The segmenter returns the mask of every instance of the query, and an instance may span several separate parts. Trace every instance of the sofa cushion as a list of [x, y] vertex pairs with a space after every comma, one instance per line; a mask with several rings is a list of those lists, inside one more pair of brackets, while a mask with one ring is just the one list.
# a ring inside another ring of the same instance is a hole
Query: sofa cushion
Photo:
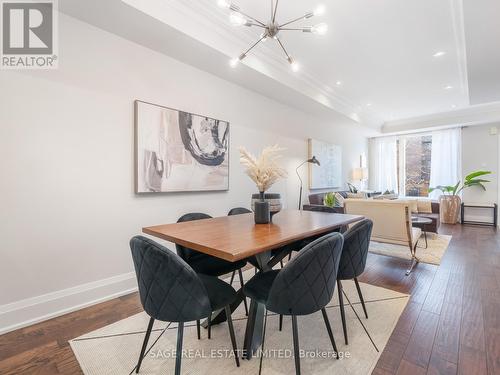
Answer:
[[[319, 193], [311, 194], [309, 196], [309, 203], [312, 205], [323, 205], [324, 203], [324, 197], [326, 193], [327, 192], [321, 192], [323, 193]], [[343, 191], [338, 191], [334, 192], [340, 194], [343, 198], [347, 198], [347, 193], [349, 192]]]
[[419, 199], [417, 200], [418, 212], [421, 213], [432, 213], [432, 201], [430, 200]]
[[365, 193], [347, 193], [347, 198], [350, 199], [365, 199], [367, 198]]

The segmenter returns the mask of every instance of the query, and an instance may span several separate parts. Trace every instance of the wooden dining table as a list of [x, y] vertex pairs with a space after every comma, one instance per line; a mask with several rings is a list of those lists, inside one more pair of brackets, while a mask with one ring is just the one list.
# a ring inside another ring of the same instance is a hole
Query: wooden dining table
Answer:
[[[363, 216], [331, 213], [293, 210], [284, 210], [273, 216], [273, 222], [266, 224], [255, 224], [253, 214], [244, 214], [153, 226], [143, 228], [143, 233], [187, 247], [200, 252], [232, 262], [253, 257], [260, 272], [265, 272], [271, 269], [276, 262], [272, 262], [271, 251], [296, 244], [301, 244], [304, 240], [326, 234], [363, 219]], [[265, 305], [252, 300], [250, 307], [245, 336], [243, 352], [245, 358], [250, 359], [262, 342]], [[212, 324], [226, 320], [223, 310], [213, 313]], [[245, 297], [241, 288], [238, 292], [238, 299], [231, 306], [231, 311], [235, 310]]]

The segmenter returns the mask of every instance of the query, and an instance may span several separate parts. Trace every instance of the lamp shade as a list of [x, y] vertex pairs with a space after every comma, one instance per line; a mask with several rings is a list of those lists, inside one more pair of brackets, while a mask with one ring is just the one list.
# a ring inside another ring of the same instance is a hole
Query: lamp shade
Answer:
[[366, 168], [354, 168], [353, 173], [353, 180], [356, 180], [363, 181], [368, 179], [368, 169]]

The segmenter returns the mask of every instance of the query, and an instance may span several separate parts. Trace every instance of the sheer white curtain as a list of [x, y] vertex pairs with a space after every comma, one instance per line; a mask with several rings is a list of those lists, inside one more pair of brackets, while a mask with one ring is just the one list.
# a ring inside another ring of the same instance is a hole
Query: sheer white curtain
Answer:
[[[430, 180], [430, 186], [435, 187], [439, 185], [454, 185], [461, 179], [462, 139], [462, 133], [461, 128], [456, 128], [433, 132], [432, 133], [431, 169]], [[434, 191], [428, 196], [436, 200], [442, 194], [440, 191]]]
[[386, 190], [398, 192], [397, 169], [397, 137], [380, 137], [372, 140], [372, 157], [373, 162], [372, 166], [373, 170], [373, 181], [372, 188], [378, 191], [386, 192]]

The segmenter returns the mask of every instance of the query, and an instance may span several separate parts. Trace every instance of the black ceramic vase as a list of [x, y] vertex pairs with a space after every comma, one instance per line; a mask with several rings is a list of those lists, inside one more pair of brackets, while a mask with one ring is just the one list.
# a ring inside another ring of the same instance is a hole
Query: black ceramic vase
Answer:
[[254, 215], [255, 223], [258, 224], [266, 224], [270, 222], [270, 206], [269, 202], [265, 201], [264, 198], [264, 192], [260, 192], [260, 199], [254, 203]]
[[[283, 206], [281, 199], [281, 195], [278, 193], [264, 193], [264, 200], [269, 203], [270, 217], [270, 222], [274, 221], [273, 220], [273, 216], [279, 212], [280, 212]], [[262, 200], [261, 194], [252, 194], [251, 205], [252, 210], [255, 211], [255, 203]]]

